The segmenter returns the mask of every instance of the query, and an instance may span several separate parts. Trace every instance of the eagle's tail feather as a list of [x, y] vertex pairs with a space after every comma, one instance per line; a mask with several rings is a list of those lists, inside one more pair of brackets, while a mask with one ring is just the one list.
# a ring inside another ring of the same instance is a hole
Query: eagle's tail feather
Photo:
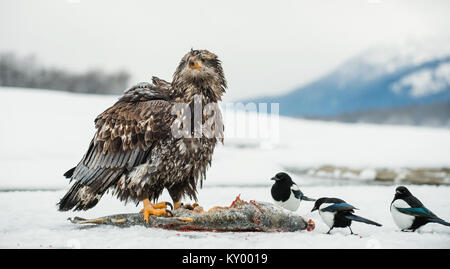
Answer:
[[101, 198], [101, 194], [92, 193], [89, 186], [82, 185], [80, 182], [75, 182], [70, 189], [57, 205], [59, 206], [58, 211], [67, 211], [72, 209], [77, 210], [86, 210], [91, 208], [95, 206]]

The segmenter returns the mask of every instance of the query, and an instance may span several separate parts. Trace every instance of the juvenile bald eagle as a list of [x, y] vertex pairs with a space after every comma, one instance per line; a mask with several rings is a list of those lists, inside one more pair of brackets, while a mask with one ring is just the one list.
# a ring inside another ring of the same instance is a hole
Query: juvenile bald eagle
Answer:
[[[216, 55], [206, 50], [191, 50], [182, 59], [174, 74], [172, 83], [153, 77], [152, 83], [141, 83], [127, 90], [121, 98], [111, 107], [107, 109], [95, 119], [96, 132], [84, 156], [77, 166], [66, 172], [64, 176], [75, 182], [58, 204], [60, 211], [75, 210], [86, 210], [95, 206], [106, 191], [110, 190], [122, 201], [132, 201], [136, 203], [143, 201], [144, 207], [142, 211], [147, 221], [150, 214], [158, 215], [166, 214], [165, 203], [153, 204], [166, 187], [176, 207], [184, 196], [197, 200], [197, 184], [205, 179], [206, 167], [210, 165], [216, 142], [222, 138], [215, 136], [194, 136], [194, 101], [199, 99], [202, 107], [219, 102], [227, 87], [220, 61]], [[199, 121], [204, 124], [213, 117], [215, 121], [212, 127], [223, 131], [222, 118], [218, 109], [210, 113], [202, 112]], [[174, 136], [174, 126], [190, 127], [188, 132], [191, 136]], [[174, 110], [177, 104], [186, 104], [190, 109]]]

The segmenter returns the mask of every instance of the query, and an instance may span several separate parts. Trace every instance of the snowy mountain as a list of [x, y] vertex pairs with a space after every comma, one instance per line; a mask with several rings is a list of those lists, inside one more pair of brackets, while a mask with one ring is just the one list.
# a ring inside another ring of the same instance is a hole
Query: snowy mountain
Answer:
[[341, 114], [374, 109], [396, 108], [406, 106], [431, 104], [443, 102], [450, 100], [450, 42], [430, 42], [411, 42], [398, 45], [385, 45], [372, 48], [349, 60], [327, 75], [283, 95], [277, 96], [257, 98], [246, 101], [257, 102], [279, 102], [281, 115], [293, 116], [334, 117]]

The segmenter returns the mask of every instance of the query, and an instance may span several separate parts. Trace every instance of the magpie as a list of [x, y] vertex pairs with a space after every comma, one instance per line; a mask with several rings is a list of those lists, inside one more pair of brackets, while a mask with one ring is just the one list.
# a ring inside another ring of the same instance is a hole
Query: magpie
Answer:
[[292, 181], [291, 177], [287, 173], [281, 172], [274, 175], [276, 176], [270, 179], [275, 181], [271, 189], [271, 193], [274, 203], [279, 206], [288, 210], [292, 211], [296, 211], [298, 209], [301, 200], [310, 201], [315, 201], [315, 199], [309, 198], [302, 193], [300, 189], [296, 183]]
[[343, 228], [348, 227], [353, 235], [354, 234], [350, 226], [352, 221], [356, 221], [378, 226], [383, 226], [380, 224], [375, 222], [361, 217], [353, 214], [356, 208], [343, 200], [338, 198], [332, 198], [324, 197], [317, 200], [311, 212], [318, 210], [321, 217], [325, 224], [330, 228], [327, 234], [329, 234], [333, 228]]
[[403, 186], [396, 187], [395, 197], [391, 203], [390, 209], [393, 219], [396, 224], [402, 231], [406, 231], [410, 230], [414, 232], [415, 230], [428, 223], [438, 223], [443, 225], [450, 226], [450, 224], [437, 216], [423, 205], [420, 200], [415, 197], [411, 193], [407, 188]]

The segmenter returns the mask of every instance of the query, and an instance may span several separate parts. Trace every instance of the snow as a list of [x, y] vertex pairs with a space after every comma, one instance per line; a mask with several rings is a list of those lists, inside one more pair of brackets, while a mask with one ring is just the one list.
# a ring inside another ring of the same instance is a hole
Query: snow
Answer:
[[[323, 165], [330, 165], [356, 168], [364, 170], [356, 180], [345, 183], [321, 179], [313, 175], [293, 178], [307, 196], [317, 198], [326, 196], [341, 198], [360, 209], [357, 214], [381, 223], [383, 227], [354, 223], [351, 229], [363, 237], [348, 235], [348, 229], [337, 229], [332, 236], [323, 234], [328, 230], [317, 213], [310, 213], [312, 203], [302, 202], [297, 213], [315, 221], [316, 229], [312, 232], [262, 234], [258, 233], [224, 233], [178, 232], [134, 227], [130, 228], [100, 227], [88, 229], [76, 227], [67, 221], [68, 217], [78, 216], [88, 218], [126, 212], [135, 212], [141, 208], [131, 204], [125, 205], [109, 195], [105, 195], [96, 207], [86, 212], [57, 212], [56, 204], [70, 185], [62, 175], [65, 171], [76, 165], [84, 153], [94, 133], [94, 118], [117, 100], [118, 96], [100, 96], [63, 93], [53, 91], [0, 88], [0, 187], [0, 248], [57, 248], [70, 247], [95, 248], [319, 248], [450, 248], [450, 228], [436, 224], [429, 224], [417, 233], [403, 233], [394, 225], [389, 209], [396, 185], [373, 185], [374, 168], [383, 167], [395, 168], [450, 167], [450, 130], [420, 127], [361, 124], [349, 124], [291, 119], [282, 117], [275, 122], [279, 135], [278, 139], [225, 137], [225, 145], [217, 148], [203, 188], [199, 192], [199, 203], [206, 208], [218, 205], [229, 205], [240, 192], [245, 200], [270, 201], [270, 177], [287, 167], [305, 168]], [[450, 220], [450, 212], [446, 210], [450, 202], [450, 186], [420, 186], [407, 186], [426, 206], [443, 219]], [[162, 200], [170, 201], [168, 194], [164, 192]]]
[[438, 59], [447, 58], [450, 54], [450, 39], [447, 37], [435, 37], [421, 40], [416, 39], [398, 40], [397, 41], [391, 40], [377, 44], [364, 51], [358, 56], [349, 60], [338, 72], [340, 79], [341, 86], [344, 87], [346, 81], [356, 78], [365, 81], [369, 81], [385, 74], [391, 74], [407, 66], [418, 66], [426, 62]]
[[[57, 212], [55, 204], [65, 191], [0, 192], [0, 248], [62, 248], [66, 247], [97, 248], [222, 248], [226, 249], [241, 248], [450, 248], [450, 231], [448, 227], [436, 224], [429, 224], [416, 233], [400, 232], [390, 215], [389, 206], [395, 191], [394, 186], [316, 186], [303, 184], [302, 191], [310, 197], [329, 196], [339, 197], [360, 209], [355, 213], [384, 225], [379, 227], [358, 223], [352, 223], [352, 230], [360, 236], [350, 235], [348, 229], [334, 229], [331, 235], [326, 235], [328, 228], [322, 221], [317, 211], [310, 213], [312, 202], [302, 202], [297, 213], [307, 218], [313, 219], [317, 228], [311, 232], [306, 231], [286, 233], [236, 233], [182, 232], [140, 227], [121, 228], [115, 227], [105, 227], [83, 228], [70, 223], [66, 218], [76, 216], [93, 218], [112, 214], [138, 211], [140, 208], [130, 204], [126, 206], [107, 194], [96, 207], [86, 212]], [[216, 205], [229, 205], [236, 195], [241, 193], [241, 198], [269, 201], [270, 187], [232, 187], [204, 187], [200, 192], [199, 201], [206, 209]], [[430, 186], [408, 186], [413, 193], [423, 200], [428, 208], [444, 219], [450, 219], [450, 212], [446, 210], [448, 206], [449, 188]], [[28, 211], [24, 212], [24, 201], [30, 201], [26, 205]], [[168, 201], [169, 195], [165, 194], [162, 199]]]
[[403, 78], [399, 81], [395, 83], [391, 86], [391, 90], [399, 95], [405, 89], [409, 89], [408, 95], [414, 98], [418, 98], [438, 93], [444, 91], [450, 84], [450, 63], [439, 64], [436, 68], [429, 68], [418, 71], [411, 74]]

